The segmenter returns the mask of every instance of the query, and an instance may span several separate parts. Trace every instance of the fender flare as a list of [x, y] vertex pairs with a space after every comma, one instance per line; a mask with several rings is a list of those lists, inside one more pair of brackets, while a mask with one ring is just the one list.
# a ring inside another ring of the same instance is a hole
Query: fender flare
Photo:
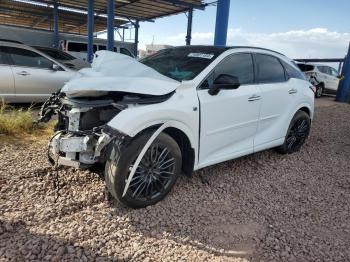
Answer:
[[[293, 111], [291, 115], [288, 120], [288, 123], [291, 123], [292, 120], [296, 113], [302, 108], [307, 108], [309, 110], [310, 114], [310, 117], [311, 121], [313, 119], [313, 115], [314, 115], [313, 111], [311, 107], [308, 103], [304, 102], [299, 104], [298, 103], [297, 109]], [[286, 132], [284, 132], [286, 135], [289, 127], [289, 124], [288, 125], [284, 131]]]
[[126, 133], [122, 131], [124, 130], [117, 130], [127, 135], [132, 138], [139, 134], [143, 131], [149, 128], [161, 125], [165, 123], [167, 123], [166, 128], [172, 127], [177, 129], [181, 131], [186, 135], [190, 142], [192, 148], [197, 152], [198, 145], [198, 141], [196, 140], [195, 136], [189, 127], [184, 123], [177, 120], [172, 120], [161, 119], [153, 121], [140, 125], [138, 125], [138, 128], [132, 130], [132, 132]]

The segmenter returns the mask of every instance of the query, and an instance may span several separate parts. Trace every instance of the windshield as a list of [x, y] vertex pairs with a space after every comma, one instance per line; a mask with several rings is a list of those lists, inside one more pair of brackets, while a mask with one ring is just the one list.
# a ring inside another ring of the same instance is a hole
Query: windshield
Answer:
[[168, 77], [178, 81], [191, 80], [195, 77], [201, 72], [225, 50], [227, 50], [223, 48], [203, 47], [200, 48], [196, 47], [185, 47], [181, 48], [174, 48], [162, 50], [155, 54], [140, 60], [140, 62], [154, 69], [160, 73]]

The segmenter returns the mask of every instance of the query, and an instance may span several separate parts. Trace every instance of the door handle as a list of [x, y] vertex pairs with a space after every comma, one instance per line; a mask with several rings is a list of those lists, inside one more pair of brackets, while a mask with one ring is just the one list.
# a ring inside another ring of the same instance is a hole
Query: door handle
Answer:
[[290, 89], [289, 92], [289, 94], [294, 94], [298, 92], [298, 90], [293, 88], [294, 89]]
[[261, 99], [261, 96], [255, 94], [250, 97], [248, 99], [249, 102], [256, 101]]
[[26, 76], [31, 74], [26, 71], [22, 71], [17, 73], [19, 75]]

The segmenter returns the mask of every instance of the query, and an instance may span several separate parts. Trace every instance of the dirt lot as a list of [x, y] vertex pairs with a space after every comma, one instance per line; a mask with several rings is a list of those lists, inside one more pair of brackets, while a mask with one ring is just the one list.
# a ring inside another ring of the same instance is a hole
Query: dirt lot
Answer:
[[61, 195], [55, 204], [56, 194], [53, 185], [54, 172], [46, 160], [46, 142], [29, 144], [22, 142], [15, 144], [0, 142], [0, 260], [46, 260], [55, 261], [79, 259], [83, 261], [97, 260], [134, 261], [287, 261], [350, 261], [350, 105], [336, 104], [326, 99], [319, 102], [310, 138], [300, 153], [282, 156], [271, 150], [214, 166], [195, 173], [192, 179], [181, 178], [172, 192], [165, 200], [155, 206], [139, 210], [131, 210], [120, 206], [116, 201], [106, 201], [104, 184], [97, 174], [67, 169], [60, 170]]

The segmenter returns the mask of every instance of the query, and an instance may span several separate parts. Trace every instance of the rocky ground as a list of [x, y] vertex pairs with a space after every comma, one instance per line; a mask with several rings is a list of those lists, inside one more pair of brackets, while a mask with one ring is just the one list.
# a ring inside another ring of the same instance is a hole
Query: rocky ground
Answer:
[[287, 156], [281, 155], [272, 150], [216, 165], [194, 173], [193, 179], [181, 178], [168, 197], [160, 203], [145, 209], [131, 210], [106, 197], [104, 183], [98, 175], [87, 171], [76, 171], [72, 169], [59, 170], [60, 196], [55, 203], [56, 193], [53, 187], [55, 173], [46, 160], [46, 142], [29, 144], [24, 142], [12, 143], [0, 141], [0, 260], [36, 260], [59, 261], [63, 260], [102, 261], [318, 261], [350, 261], [350, 105], [330, 103], [318, 108], [309, 141], [299, 153]]

